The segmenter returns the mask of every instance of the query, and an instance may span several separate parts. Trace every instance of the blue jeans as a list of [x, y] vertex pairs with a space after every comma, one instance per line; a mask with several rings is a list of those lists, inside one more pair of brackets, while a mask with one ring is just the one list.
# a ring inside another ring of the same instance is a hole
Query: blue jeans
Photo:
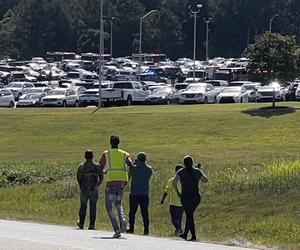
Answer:
[[183, 207], [173, 206], [175, 205], [170, 205], [170, 209], [169, 209], [171, 217], [172, 223], [173, 224], [177, 232], [181, 231], [182, 227], [181, 228], [182, 221], [183, 211], [184, 213]]
[[85, 192], [81, 191], [80, 196], [80, 201], [79, 218], [79, 222], [83, 227], [86, 215], [87, 205], [87, 204], [89, 200], [90, 212], [90, 225], [95, 225], [96, 215], [96, 211], [98, 196], [98, 190], [93, 190], [95, 191]]
[[129, 214], [129, 222], [130, 226], [129, 230], [133, 233], [134, 231], [135, 217], [138, 207], [139, 205], [140, 207], [140, 208], [143, 220], [144, 228], [144, 234], [148, 234], [149, 232], [149, 213], [148, 209], [149, 203], [149, 196], [147, 195], [131, 195], [130, 193], [129, 200], [130, 209]]
[[[120, 232], [120, 224], [122, 223], [126, 223], [125, 216], [123, 211], [122, 202], [123, 191], [123, 187], [119, 186], [121, 187], [106, 187], [105, 196], [105, 200], [106, 210], [113, 228], [115, 232]], [[117, 216], [119, 220], [119, 223], [114, 213], [113, 208], [113, 204], [115, 207], [117, 212]]]

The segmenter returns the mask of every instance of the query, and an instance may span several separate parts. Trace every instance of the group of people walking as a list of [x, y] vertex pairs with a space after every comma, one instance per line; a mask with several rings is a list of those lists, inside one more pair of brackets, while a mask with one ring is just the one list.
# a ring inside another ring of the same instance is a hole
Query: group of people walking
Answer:
[[[126, 151], [119, 149], [120, 139], [118, 135], [111, 135], [110, 140], [111, 148], [103, 152], [98, 165], [93, 160], [93, 153], [90, 149], [85, 152], [85, 162], [79, 165], [77, 172], [77, 179], [80, 189], [80, 202], [79, 217], [77, 224], [80, 229], [83, 229], [86, 215], [87, 205], [89, 201], [90, 215], [90, 221], [88, 229], [92, 230], [95, 229], [96, 212], [98, 196], [98, 189], [105, 176], [105, 205], [107, 213], [114, 231], [113, 238], [120, 238], [122, 233], [134, 233], [135, 217], [138, 207], [140, 207], [143, 220], [144, 230], [144, 235], [149, 235], [149, 182], [153, 172], [152, 168], [146, 163], [147, 157], [144, 152], [139, 152], [134, 163]], [[199, 168], [195, 167], [191, 156], [186, 156], [183, 161], [183, 165], [177, 165], [175, 169], [176, 173], [175, 177], [169, 180], [166, 186], [165, 191], [159, 205], [162, 205], [169, 194], [170, 198], [170, 209], [171, 221], [175, 228], [175, 234], [183, 239], [187, 240], [189, 231], [192, 234], [190, 240], [196, 240], [196, 236], [194, 218], [194, 213], [201, 200], [199, 189], [199, 181], [205, 182], [209, 181]], [[125, 216], [122, 204], [122, 200], [124, 188], [130, 181], [129, 210], [129, 227], [127, 228]], [[186, 222], [184, 230], [181, 228], [183, 213], [186, 217]]]

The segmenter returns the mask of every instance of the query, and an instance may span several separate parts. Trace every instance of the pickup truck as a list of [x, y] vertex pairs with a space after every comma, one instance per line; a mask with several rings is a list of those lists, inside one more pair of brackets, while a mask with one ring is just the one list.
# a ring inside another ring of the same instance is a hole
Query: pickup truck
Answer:
[[132, 105], [132, 103], [143, 103], [147, 100], [146, 99], [149, 94], [149, 90], [141, 83], [136, 81], [117, 81], [119, 82], [114, 82], [111, 88], [103, 89], [102, 92], [103, 97], [110, 102], [119, 103], [130, 105]]

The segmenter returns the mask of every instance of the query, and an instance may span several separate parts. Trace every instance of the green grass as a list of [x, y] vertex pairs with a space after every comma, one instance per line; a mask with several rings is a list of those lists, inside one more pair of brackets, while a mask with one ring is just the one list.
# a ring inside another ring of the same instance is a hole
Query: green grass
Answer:
[[[73, 225], [76, 220], [79, 202], [77, 186], [75, 180], [75, 171], [78, 163], [83, 160], [83, 151], [87, 148], [93, 148], [96, 160], [108, 146], [109, 134], [116, 133], [121, 136], [121, 147], [134, 155], [140, 151], [146, 151], [155, 172], [151, 187], [151, 234], [163, 236], [171, 236], [173, 230], [170, 225], [167, 205], [160, 207], [156, 205], [160, 199], [167, 181], [174, 173], [174, 166], [181, 161], [184, 155], [190, 154], [204, 165], [204, 169], [211, 181], [201, 187], [203, 196], [201, 205], [196, 214], [198, 236], [201, 240], [220, 241], [232, 244], [253, 244], [282, 247], [288, 249], [298, 249], [300, 240], [299, 184], [300, 178], [300, 167], [298, 146], [300, 137], [300, 103], [288, 103], [291, 108], [274, 110], [260, 109], [264, 104], [222, 105], [164, 106], [150, 107], [144, 106], [103, 109], [93, 114], [91, 109], [0, 109], [0, 201], [0, 217]], [[100, 196], [97, 222], [98, 228], [111, 229], [104, 208], [102, 187]], [[128, 190], [126, 190], [124, 204], [128, 214]], [[137, 232], [142, 232], [140, 218], [137, 219]]]

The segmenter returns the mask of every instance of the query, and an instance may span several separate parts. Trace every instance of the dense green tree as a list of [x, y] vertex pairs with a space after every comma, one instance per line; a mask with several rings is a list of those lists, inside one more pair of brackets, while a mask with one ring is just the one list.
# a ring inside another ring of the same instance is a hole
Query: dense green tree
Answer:
[[[253, 42], [255, 37], [266, 32], [269, 28], [270, 18], [275, 14], [280, 14], [273, 22], [272, 30], [283, 35], [294, 35], [298, 43], [300, 39], [300, 1], [295, 0], [164, 0], [104, 0], [105, 53], [110, 51], [110, 25], [112, 17], [114, 17], [114, 56], [120, 56], [129, 55], [138, 51], [139, 27], [140, 17], [152, 9], [158, 9], [157, 13], [145, 19], [143, 23], [143, 52], [152, 52], [167, 53], [170, 58], [174, 58], [185, 56], [192, 57], [193, 45], [193, 18], [189, 10], [199, 3], [203, 5], [197, 19], [197, 58], [204, 59], [205, 51], [204, 45], [206, 29], [204, 19], [210, 19], [210, 56], [239, 57], [249, 43]], [[29, 58], [35, 55], [44, 55], [47, 50], [73, 51], [77, 52], [86, 51], [98, 52], [99, 43], [100, 0], [0, 0], [0, 57], [7, 56], [22, 58]], [[2, 19], [11, 13], [10, 8], [14, 14], [12, 18], [1, 24]]]
[[263, 81], [267, 79], [270, 80], [274, 80], [276, 79], [283, 82], [295, 79], [295, 77], [299, 76], [300, 64], [300, 49], [297, 45], [294, 37], [288, 36], [283, 36], [279, 34], [266, 32], [255, 39], [255, 43], [248, 46], [243, 54], [250, 59], [249, 69], [253, 80]]

